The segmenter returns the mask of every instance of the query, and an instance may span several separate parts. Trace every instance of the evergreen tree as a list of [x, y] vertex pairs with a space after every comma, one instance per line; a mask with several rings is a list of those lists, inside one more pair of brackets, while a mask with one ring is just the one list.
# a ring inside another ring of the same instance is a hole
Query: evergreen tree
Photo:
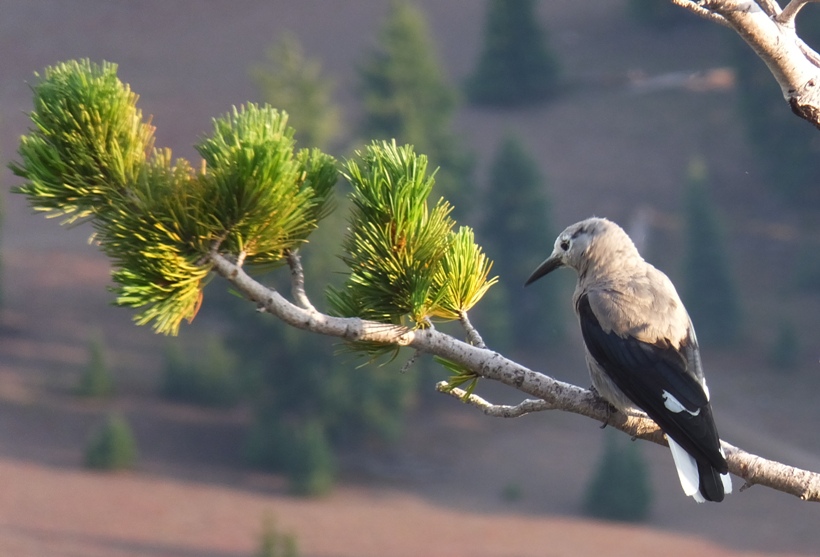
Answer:
[[489, 0], [484, 31], [484, 46], [477, 67], [467, 82], [468, 97], [473, 103], [500, 106], [517, 106], [545, 100], [556, 94], [560, 86], [558, 64], [549, 46], [547, 32], [539, 25], [536, 13], [536, 0]]
[[88, 397], [104, 397], [110, 395], [113, 390], [113, 379], [106, 362], [105, 350], [103, 341], [101, 335], [93, 335], [90, 340], [88, 346], [88, 362], [77, 386], [76, 391], [78, 395]]
[[389, 15], [380, 32], [376, 48], [370, 51], [359, 71], [359, 77], [364, 116], [361, 128], [362, 136], [378, 139], [394, 139], [400, 144], [412, 144], [418, 152], [427, 154], [433, 166], [441, 167], [435, 178], [439, 188], [438, 195], [443, 195], [452, 201], [460, 215], [467, 215], [471, 208], [468, 188], [472, 163], [463, 146], [452, 130], [453, 121], [458, 102], [457, 92], [447, 81], [444, 71], [438, 59], [428, 24], [422, 12], [410, 3], [403, 0], [393, 0]]
[[301, 44], [293, 34], [285, 33], [280, 40], [267, 50], [265, 62], [252, 66], [251, 74], [261, 92], [264, 101], [281, 110], [286, 111], [289, 117], [288, 123], [297, 131], [296, 136], [299, 141], [310, 147], [326, 148], [337, 135], [340, 129], [340, 110], [332, 101], [333, 83], [322, 75], [322, 67], [318, 61], [307, 58]]
[[686, 238], [684, 266], [683, 298], [696, 329], [700, 345], [728, 346], [737, 341], [740, 333], [741, 310], [737, 289], [731, 273], [731, 265], [718, 212], [709, 197], [707, 171], [702, 159], [694, 159], [689, 166], [685, 196], [685, 216]]
[[797, 329], [792, 321], [783, 320], [779, 325], [772, 345], [768, 357], [770, 366], [781, 371], [791, 371], [798, 367], [800, 359], [800, 346]]
[[620, 436], [609, 434], [605, 436], [604, 450], [596, 470], [585, 493], [583, 504], [583, 512], [588, 516], [610, 520], [633, 522], [645, 521], [648, 517], [651, 509], [652, 495], [647, 467], [637, 444], [625, 440]]
[[89, 468], [103, 470], [119, 470], [132, 468], [137, 458], [137, 449], [135, 440], [128, 422], [121, 416], [115, 414], [108, 417], [103, 425], [92, 438], [87, 447], [85, 457], [85, 465]]
[[231, 407], [238, 403], [242, 393], [238, 358], [225, 344], [221, 338], [211, 334], [206, 341], [205, 349], [194, 355], [184, 353], [179, 343], [169, 343], [166, 349], [165, 362], [162, 380], [162, 394], [168, 399], [205, 406], [220, 407]]
[[510, 341], [519, 348], [531, 348], [563, 338], [565, 320], [562, 305], [558, 301], [559, 281], [553, 281], [538, 290], [522, 288], [523, 281], [543, 259], [544, 248], [557, 233], [552, 224], [551, 207], [544, 178], [535, 162], [518, 139], [509, 135], [501, 142], [490, 168], [490, 180], [482, 203], [485, 213], [479, 236], [489, 255], [495, 262], [494, 270], [499, 276], [499, 281], [503, 295], [495, 291], [487, 302], [495, 298], [504, 299], [501, 304], [491, 304], [493, 319], [500, 313], [509, 330]]
[[262, 535], [258, 551], [256, 552], [255, 557], [298, 557], [299, 553], [296, 538], [293, 534], [280, 531], [271, 517], [266, 517], [264, 521]]

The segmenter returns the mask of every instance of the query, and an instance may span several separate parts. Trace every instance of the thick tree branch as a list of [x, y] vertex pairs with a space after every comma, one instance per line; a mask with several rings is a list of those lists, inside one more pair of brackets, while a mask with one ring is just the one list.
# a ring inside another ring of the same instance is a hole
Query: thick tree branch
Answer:
[[726, 24], [741, 36], [765, 63], [779, 84], [784, 97], [795, 114], [820, 127], [820, 56], [800, 39], [795, 30], [794, 17], [807, 0], [792, 0], [782, 12], [774, 1], [732, 0], [671, 0], [676, 4], [711, 20]]
[[[610, 405], [590, 391], [552, 378], [529, 369], [494, 352], [458, 340], [432, 328], [415, 330], [353, 318], [332, 317], [319, 312], [314, 308], [303, 308], [291, 303], [277, 292], [266, 287], [253, 279], [223, 255], [213, 251], [211, 257], [214, 271], [228, 280], [241, 292], [265, 311], [298, 328], [351, 341], [370, 341], [410, 347], [418, 351], [436, 355], [466, 367], [482, 377], [503, 383], [544, 402], [529, 401], [508, 409], [495, 410], [491, 404], [485, 401], [468, 397], [467, 401], [480, 406], [476, 401], [482, 401], [485, 413], [502, 415], [528, 411], [550, 409], [566, 411], [586, 416], [620, 430], [634, 437], [665, 445], [664, 437], [654, 422], [646, 417], [628, 415], [622, 412], [612, 413]], [[763, 485], [798, 497], [805, 500], [820, 502], [820, 474], [795, 468], [748, 453], [724, 442], [730, 471], [745, 480], [747, 485]]]

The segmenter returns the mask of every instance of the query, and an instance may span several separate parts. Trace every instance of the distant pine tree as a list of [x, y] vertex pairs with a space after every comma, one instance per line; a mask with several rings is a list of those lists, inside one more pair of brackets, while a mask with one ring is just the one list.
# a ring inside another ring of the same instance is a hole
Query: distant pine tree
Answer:
[[769, 363], [771, 367], [781, 371], [791, 371], [798, 367], [800, 356], [800, 349], [797, 328], [793, 322], [784, 320], [779, 326], [769, 353]]
[[267, 516], [264, 521], [263, 530], [260, 545], [255, 557], [298, 557], [299, 553], [295, 535], [280, 531], [272, 517]]
[[113, 391], [113, 378], [106, 362], [105, 349], [101, 335], [93, 335], [90, 340], [88, 346], [88, 363], [81, 377], [76, 389], [76, 393], [80, 396], [89, 397], [105, 397], [110, 395]]
[[509, 340], [515, 347], [527, 349], [562, 339], [565, 329], [563, 305], [558, 301], [559, 281], [553, 280], [536, 288], [523, 288], [523, 282], [542, 260], [557, 232], [552, 225], [551, 206], [544, 179], [535, 161], [527, 152], [519, 140], [508, 135], [501, 143], [491, 165], [489, 183], [482, 203], [485, 213], [479, 232], [480, 242], [494, 262], [493, 273], [500, 275], [500, 283], [494, 290], [504, 290], [503, 295], [496, 291], [491, 297], [503, 299], [505, 305], [495, 304], [493, 314], [506, 313], [501, 319], [510, 329]]
[[323, 426], [317, 421], [310, 421], [297, 434], [298, 441], [295, 448], [296, 453], [293, 457], [290, 473], [291, 489], [294, 493], [301, 495], [318, 496], [326, 494], [333, 487], [335, 480], [335, 461], [332, 450]]
[[205, 406], [222, 407], [231, 407], [238, 403], [242, 394], [241, 383], [239, 375], [239, 361], [237, 357], [220, 337], [214, 335], [208, 338], [205, 349], [194, 356], [184, 353], [178, 342], [172, 342], [167, 345], [161, 387], [162, 394], [168, 399]]
[[500, 106], [517, 106], [545, 100], [555, 95], [559, 88], [560, 80], [559, 65], [549, 46], [547, 31], [539, 25], [536, 13], [536, 0], [489, 0], [485, 21], [483, 49], [474, 73], [469, 78], [465, 87], [471, 103]]
[[446, 80], [444, 71], [438, 59], [428, 24], [422, 12], [408, 2], [397, 0], [391, 3], [391, 11], [379, 35], [378, 42], [360, 69], [359, 76], [364, 115], [361, 130], [363, 136], [378, 139], [396, 139], [399, 144], [413, 144], [416, 152], [428, 155], [432, 168], [441, 167], [436, 177], [437, 190], [435, 195], [443, 195], [454, 204], [457, 217], [471, 213], [471, 197], [468, 187], [472, 166], [471, 158], [451, 129], [458, 102], [457, 92]]
[[88, 468], [103, 470], [120, 470], [132, 468], [137, 458], [137, 446], [129, 424], [121, 415], [110, 415], [102, 427], [91, 439], [86, 449], [85, 464]]
[[651, 509], [652, 495], [647, 467], [640, 451], [640, 445], [625, 440], [621, 435], [609, 434], [605, 436], [604, 451], [594, 474], [586, 491], [583, 504], [583, 512], [588, 516], [610, 520], [633, 522], [639, 522], [647, 519]]
[[289, 118], [287, 123], [296, 130], [295, 137], [306, 147], [326, 148], [338, 134], [341, 125], [340, 110], [332, 101], [333, 83], [322, 75], [322, 67], [318, 61], [307, 58], [301, 44], [294, 35], [286, 33], [281, 39], [267, 50], [265, 62], [252, 66], [250, 72], [261, 92], [263, 100], [280, 110], [287, 111]]
[[685, 208], [686, 244], [685, 248], [683, 298], [696, 329], [700, 345], [726, 346], [734, 344], [738, 340], [741, 326], [741, 309], [736, 285], [732, 275], [730, 258], [726, 245], [719, 215], [708, 194], [707, 185], [707, 173], [705, 165], [700, 159], [694, 159], [690, 164], [687, 179], [688, 183], [685, 194]]

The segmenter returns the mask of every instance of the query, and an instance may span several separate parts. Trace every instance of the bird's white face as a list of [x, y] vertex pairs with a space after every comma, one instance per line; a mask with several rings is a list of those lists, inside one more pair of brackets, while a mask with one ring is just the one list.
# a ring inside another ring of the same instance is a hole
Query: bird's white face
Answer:
[[561, 233], [556, 240], [552, 254], [535, 270], [525, 284], [529, 284], [558, 268], [564, 266], [579, 270], [584, 260], [585, 255], [596, 233], [598, 219], [589, 219], [570, 226]]
[[587, 251], [592, 241], [596, 228], [589, 226], [588, 220], [583, 222], [574, 224], [563, 231], [557, 238], [555, 242], [553, 251], [549, 259], [557, 259], [562, 266], [567, 266], [577, 270], [584, 259], [584, 255]]

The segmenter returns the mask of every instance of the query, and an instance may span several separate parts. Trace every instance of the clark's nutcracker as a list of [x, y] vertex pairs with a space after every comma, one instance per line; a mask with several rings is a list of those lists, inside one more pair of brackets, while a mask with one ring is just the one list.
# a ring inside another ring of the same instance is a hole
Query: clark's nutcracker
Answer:
[[626, 410], [637, 407], [655, 421], [666, 435], [684, 492], [698, 501], [721, 501], [731, 490], [728, 468], [713, 418], [693, 325], [673, 285], [666, 275], [642, 259], [630, 238], [617, 224], [603, 218], [590, 218], [568, 227], [556, 239], [553, 252], [528, 278], [526, 286], [561, 266], [571, 267], [579, 274], [573, 300], [586, 348], [586, 358], [594, 389], [617, 409]]

